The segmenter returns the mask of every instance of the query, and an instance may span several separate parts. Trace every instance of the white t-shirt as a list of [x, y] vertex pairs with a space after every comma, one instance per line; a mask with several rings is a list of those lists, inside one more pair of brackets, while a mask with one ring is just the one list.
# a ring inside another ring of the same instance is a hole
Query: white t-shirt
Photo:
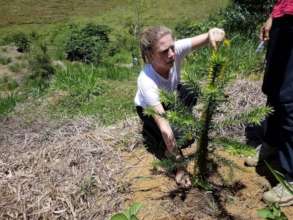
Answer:
[[191, 38], [183, 39], [175, 42], [175, 61], [173, 66], [170, 70], [169, 76], [168, 80], [159, 75], [154, 69], [151, 64], [145, 64], [144, 68], [140, 73], [137, 80], [137, 92], [134, 101], [136, 106], [140, 106], [144, 108], [150, 106], [154, 106], [160, 104], [160, 100], [159, 93], [160, 90], [173, 91], [177, 88], [177, 86], [180, 81], [180, 68], [182, 59], [191, 51]]

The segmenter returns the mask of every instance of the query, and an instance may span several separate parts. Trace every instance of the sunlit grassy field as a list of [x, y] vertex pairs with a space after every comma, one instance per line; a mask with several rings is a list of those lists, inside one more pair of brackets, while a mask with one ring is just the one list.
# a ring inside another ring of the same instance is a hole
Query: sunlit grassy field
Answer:
[[186, 18], [190, 18], [196, 20], [201, 20], [206, 18], [211, 14], [226, 6], [230, 0], [140, 0], [46, 0], [14, 0], [8, 1], [4, 0], [0, 0], [0, 33], [8, 32], [16, 30], [36, 30], [47, 29], [49, 25], [66, 22], [87, 22], [91, 21], [100, 22], [119, 29], [124, 27], [128, 22], [138, 21], [143, 24], [163, 24], [173, 26], [176, 22]]

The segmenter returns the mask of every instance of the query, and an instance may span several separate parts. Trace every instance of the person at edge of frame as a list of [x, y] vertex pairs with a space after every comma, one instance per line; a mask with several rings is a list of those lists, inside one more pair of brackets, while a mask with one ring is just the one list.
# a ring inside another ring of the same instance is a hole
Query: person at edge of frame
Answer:
[[[265, 160], [269, 163], [274, 160], [278, 162], [285, 176], [285, 180], [293, 187], [293, 0], [277, 0], [274, 5], [272, 12], [262, 27], [260, 33], [260, 39], [263, 41], [268, 41], [268, 47], [266, 57], [266, 66], [262, 89], [267, 98], [267, 106], [271, 106], [274, 112], [267, 117], [263, 143], [257, 148], [257, 152], [255, 156], [246, 160], [246, 165], [251, 166], [256, 166], [260, 162]], [[282, 206], [288, 206], [293, 204], [293, 196], [284, 185], [279, 183], [274, 187], [263, 194], [263, 201], [271, 203], [278, 203]]]

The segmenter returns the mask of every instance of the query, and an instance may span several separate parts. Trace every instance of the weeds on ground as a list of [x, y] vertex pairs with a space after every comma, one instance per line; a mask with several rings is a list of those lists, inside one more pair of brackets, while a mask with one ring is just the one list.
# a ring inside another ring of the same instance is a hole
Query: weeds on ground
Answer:
[[91, 102], [95, 97], [101, 95], [105, 91], [106, 87], [105, 83], [98, 77], [93, 68], [85, 68], [85, 66], [81, 66], [81, 68], [73, 68], [69, 66], [65, 69], [59, 68], [57, 71], [53, 79], [50, 89], [50, 91], [61, 91], [65, 92], [66, 96], [60, 101], [60, 107], [70, 114], [71, 110], [73, 114], [77, 112], [84, 106]]
[[273, 169], [269, 164], [269, 163], [265, 161], [266, 166], [268, 167], [270, 171], [279, 183], [282, 184], [293, 196], [293, 186], [286, 181], [285, 177], [282, 173], [278, 171]]
[[23, 63], [17, 62], [13, 62], [15, 63], [10, 63], [8, 66], [9, 70], [15, 73], [17, 73], [22, 72], [20, 71], [24, 69], [26, 65]]
[[137, 215], [139, 211], [142, 207], [143, 206], [139, 203], [133, 203], [129, 208], [124, 211], [120, 213], [118, 213], [116, 214], [111, 217], [111, 220], [138, 220], [138, 219]]
[[134, 83], [133, 76], [133, 72], [131, 69], [113, 66], [108, 68], [105, 66], [100, 67], [88, 64], [71, 64], [64, 68], [58, 68], [53, 78], [49, 91], [49, 96], [53, 96], [60, 91], [64, 94], [62, 98], [50, 108], [52, 112], [61, 112], [71, 116], [78, 114], [85, 115], [97, 115], [101, 122], [107, 124], [112, 123], [125, 117], [133, 112]]
[[0, 79], [0, 91], [12, 91], [16, 89], [19, 85], [15, 79], [11, 79], [10, 77], [6, 76]]
[[288, 219], [284, 213], [282, 212], [280, 206], [276, 203], [272, 203], [274, 204], [270, 204], [266, 207], [257, 211], [258, 216], [266, 220], [288, 220]]
[[53, 68], [51, 59], [48, 54], [48, 47], [46, 43], [41, 43], [36, 45], [33, 51], [30, 56], [29, 62], [29, 66], [31, 71], [31, 75], [30, 78], [35, 79], [33, 80], [39, 81], [40, 85], [43, 84], [45, 85], [49, 83], [49, 81], [56, 70]]
[[17, 101], [18, 101], [19, 97], [13, 93], [10, 94], [6, 96], [0, 96], [0, 116], [3, 115], [7, 114], [8, 113], [13, 110], [16, 105]]
[[[259, 216], [266, 220], [288, 220], [287, 216], [282, 212], [281, 208], [278, 203], [273, 203], [271, 204], [266, 204], [268, 205], [264, 208], [257, 211], [258, 216]], [[293, 189], [292, 185], [288, 183], [285, 179], [284, 175], [278, 171], [273, 169], [269, 164], [269, 163], [265, 161], [265, 163], [268, 168], [273, 175], [279, 183], [283, 185], [286, 189], [287, 190], [293, 195]]]
[[224, 147], [225, 150], [233, 155], [242, 155], [246, 157], [255, 155], [256, 152], [255, 149], [250, 146], [243, 143], [240, 143], [239, 141], [223, 137], [221, 138], [217, 138], [213, 141], [215, 145]]
[[87, 196], [93, 194], [96, 187], [97, 187], [96, 184], [96, 178], [95, 180], [94, 176], [88, 176], [90, 177], [86, 177], [83, 181], [80, 186], [80, 190], [81, 194]]
[[5, 57], [7, 56], [0, 55], [0, 64], [5, 65], [6, 65], [10, 63], [11, 63], [12, 59], [9, 57]]

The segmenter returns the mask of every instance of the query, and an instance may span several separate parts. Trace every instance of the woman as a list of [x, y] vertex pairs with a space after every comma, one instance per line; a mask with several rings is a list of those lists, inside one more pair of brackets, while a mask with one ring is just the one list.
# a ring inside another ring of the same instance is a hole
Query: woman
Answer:
[[[139, 75], [137, 82], [137, 92], [135, 98], [135, 103], [138, 114], [143, 122], [145, 130], [148, 136], [152, 136], [159, 142], [161, 141], [167, 154], [172, 155], [176, 158], [180, 157], [179, 151], [176, 148], [176, 139], [173, 131], [168, 121], [161, 116], [166, 111], [166, 106], [160, 101], [159, 90], [173, 91], [180, 87], [180, 69], [183, 58], [190, 52], [195, 49], [210, 43], [215, 48], [217, 47], [217, 43], [224, 40], [225, 33], [222, 29], [214, 28], [203, 34], [189, 38], [176, 41], [175, 40], [170, 29], [163, 26], [159, 26], [157, 27], [151, 27], [147, 28], [142, 32], [140, 40], [141, 53], [145, 64]], [[176, 171], [175, 178], [176, 182], [183, 187], [187, 187], [191, 186], [190, 180], [183, 167], [178, 167]], [[143, 113], [145, 108], [152, 107], [157, 114], [152, 117], [145, 116]], [[186, 103], [190, 105], [194, 104], [194, 99], [191, 99], [193, 103]]]

